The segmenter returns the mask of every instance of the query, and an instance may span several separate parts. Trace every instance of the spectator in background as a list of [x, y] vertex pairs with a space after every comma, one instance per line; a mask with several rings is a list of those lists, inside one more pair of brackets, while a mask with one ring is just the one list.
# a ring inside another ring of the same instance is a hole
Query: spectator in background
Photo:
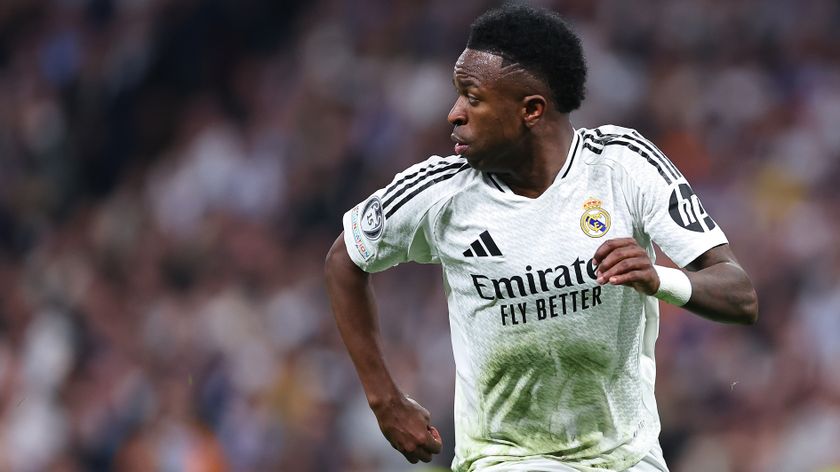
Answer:
[[[188, 438], [207, 437], [229, 470], [399, 470], [404, 459], [381, 441], [333, 326], [320, 281], [322, 255], [331, 242], [346, 201], [358, 201], [395, 172], [448, 145], [449, 73], [467, 24], [486, 6], [479, 2], [406, 2], [114, 1], [11, 0], [0, 11], [0, 469], [116, 470], [135, 449], [156, 460], [187, 449], [142, 439], [168, 425]], [[676, 471], [822, 470], [839, 465], [837, 418], [840, 413], [840, 374], [834, 365], [840, 293], [839, 217], [840, 142], [835, 131], [840, 105], [840, 6], [830, 0], [718, 2], [604, 2], [542, 2], [568, 17], [582, 35], [594, 82], [574, 125], [633, 124], [676, 162], [727, 234], [763, 300], [762, 321], [750, 332], [731, 333], [670, 308], [662, 313], [657, 382], [665, 457]], [[384, 313], [405, 305], [418, 308], [382, 322], [398, 381], [434, 412], [451, 411], [451, 355], [439, 272], [425, 268], [397, 272], [375, 280]], [[168, 385], [179, 383], [189, 407], [179, 416], [169, 415]], [[438, 416], [444, 437], [452, 438], [452, 418]]]

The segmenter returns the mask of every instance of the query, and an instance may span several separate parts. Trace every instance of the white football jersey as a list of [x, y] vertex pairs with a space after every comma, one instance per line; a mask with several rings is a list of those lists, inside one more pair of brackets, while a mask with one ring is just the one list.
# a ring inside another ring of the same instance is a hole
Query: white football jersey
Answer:
[[723, 232], [708, 215], [682, 175], [658, 149], [634, 130], [608, 125], [593, 129], [576, 129], [566, 161], [551, 187], [534, 200], [514, 193], [496, 176], [472, 169], [460, 156], [432, 157], [395, 176], [394, 181], [343, 215], [346, 247], [353, 261], [366, 272], [377, 272], [407, 261], [442, 265], [456, 368], [455, 411], [456, 446], [453, 470], [465, 471], [537, 457], [552, 458], [575, 467], [621, 470], [634, 465], [657, 443], [660, 426], [654, 395], [654, 345], [658, 332], [658, 300], [626, 287], [596, 284], [592, 257], [603, 241], [631, 236], [654, 258], [654, 241], [676, 263], [683, 267], [710, 248], [728, 242]]

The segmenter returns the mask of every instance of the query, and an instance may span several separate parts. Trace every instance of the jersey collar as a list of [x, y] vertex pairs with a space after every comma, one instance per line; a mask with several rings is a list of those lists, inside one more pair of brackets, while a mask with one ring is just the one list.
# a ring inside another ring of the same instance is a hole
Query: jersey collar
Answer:
[[[553, 183], [549, 188], [553, 187], [568, 176], [580, 151], [581, 143], [581, 136], [576, 128], [573, 132], [573, 139], [564, 163]], [[484, 173], [486, 183], [498, 191], [507, 194], [511, 196], [518, 197], [529, 200], [529, 198], [516, 195], [495, 173]]]

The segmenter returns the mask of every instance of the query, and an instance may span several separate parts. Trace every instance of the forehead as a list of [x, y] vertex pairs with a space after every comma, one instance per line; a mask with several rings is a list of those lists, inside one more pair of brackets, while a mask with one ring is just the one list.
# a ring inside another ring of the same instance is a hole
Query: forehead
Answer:
[[465, 49], [455, 63], [453, 74], [455, 81], [473, 81], [479, 84], [488, 84], [497, 80], [502, 77], [503, 66], [503, 57], [484, 51], [479, 51], [471, 49]]

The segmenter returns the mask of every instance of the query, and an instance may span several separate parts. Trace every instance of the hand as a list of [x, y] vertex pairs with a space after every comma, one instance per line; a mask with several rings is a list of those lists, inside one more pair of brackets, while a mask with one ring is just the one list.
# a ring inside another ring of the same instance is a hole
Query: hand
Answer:
[[597, 249], [593, 258], [596, 266], [597, 283], [602, 284], [609, 283], [615, 285], [623, 285], [632, 287], [639, 292], [648, 295], [652, 295], [656, 293], [660, 285], [659, 278], [647, 253], [633, 238], [617, 238], [605, 242]]
[[387, 402], [373, 409], [376, 416], [381, 430], [392, 446], [404, 455], [408, 461], [413, 464], [419, 461], [430, 462], [433, 454], [439, 453], [442, 448], [442, 443], [437, 429], [430, 425], [430, 415], [428, 411], [408, 396], [401, 395], [393, 401]]

